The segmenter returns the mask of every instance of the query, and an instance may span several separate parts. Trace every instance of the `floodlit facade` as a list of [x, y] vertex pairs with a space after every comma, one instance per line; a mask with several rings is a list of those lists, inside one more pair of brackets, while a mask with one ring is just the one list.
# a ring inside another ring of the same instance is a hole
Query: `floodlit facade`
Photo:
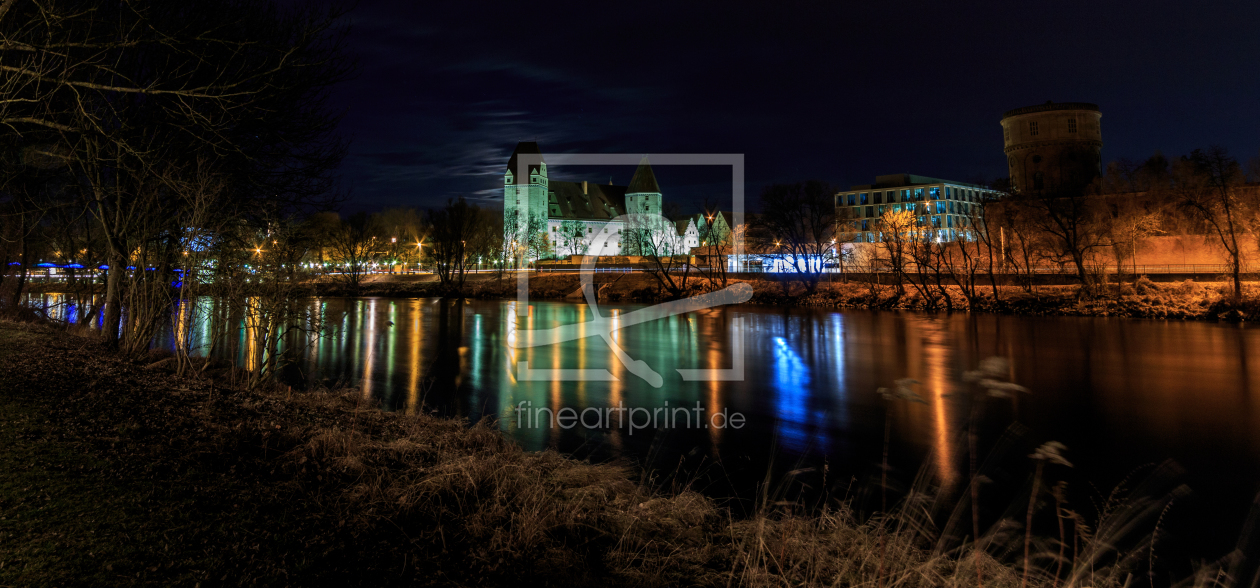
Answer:
[[698, 228], [692, 218], [675, 223], [665, 220], [627, 223], [614, 218], [629, 213], [661, 215], [663, 196], [647, 157], [643, 158], [627, 186], [622, 186], [584, 181], [575, 182], [550, 179], [545, 161], [523, 171], [518, 168], [518, 154], [542, 154], [536, 142], [519, 142], [509, 161], [504, 176], [504, 215], [505, 237], [520, 243], [543, 241], [549, 254], [534, 257], [581, 255], [617, 256], [624, 255], [672, 255], [685, 254], [698, 243]]
[[852, 186], [850, 190], [840, 192], [835, 195], [838, 239], [850, 242], [881, 242], [881, 217], [888, 211], [913, 210], [918, 226], [931, 230], [935, 238], [944, 241], [973, 238], [972, 226], [978, 221], [982, 209], [978, 204], [999, 197], [999, 192], [974, 184], [907, 174], [878, 175], [874, 184]]

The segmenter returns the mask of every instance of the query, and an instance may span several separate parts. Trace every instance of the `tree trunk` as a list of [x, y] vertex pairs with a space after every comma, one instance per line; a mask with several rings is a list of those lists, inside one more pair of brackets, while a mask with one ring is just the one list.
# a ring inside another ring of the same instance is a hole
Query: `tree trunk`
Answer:
[[1234, 297], [1237, 302], [1241, 303], [1242, 299], [1240, 256], [1235, 252], [1232, 256], [1232, 271], [1234, 291]]
[[21, 295], [25, 285], [28, 273], [28, 254], [29, 248], [27, 244], [26, 219], [26, 215], [22, 213], [20, 221], [20, 230], [19, 245], [21, 249], [20, 258], [20, 265], [13, 295], [11, 307], [16, 310], [19, 306], [21, 302]]
[[1086, 288], [1090, 287], [1089, 278], [1084, 263], [1083, 255], [1078, 251], [1073, 251], [1072, 254], [1073, 262], [1076, 268], [1078, 277], [1081, 282], [1082, 288]]
[[121, 304], [122, 282], [126, 269], [126, 259], [116, 248], [111, 246], [108, 261], [108, 268], [107, 283], [102, 331], [107, 346], [112, 349], [116, 349], [119, 344], [119, 335], [121, 323]]

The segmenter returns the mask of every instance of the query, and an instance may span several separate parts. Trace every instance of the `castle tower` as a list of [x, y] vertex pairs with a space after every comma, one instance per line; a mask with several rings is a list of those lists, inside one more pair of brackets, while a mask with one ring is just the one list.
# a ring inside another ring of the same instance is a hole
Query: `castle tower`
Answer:
[[545, 162], [529, 165], [523, 170], [518, 163], [518, 155], [524, 154], [542, 156], [537, 142], [518, 142], [508, 162], [504, 177], [505, 194], [504, 207], [504, 219], [505, 241], [515, 241], [519, 257], [532, 257], [529, 252], [531, 245], [536, 249], [546, 237], [548, 177]]
[[1011, 182], [1018, 192], [1029, 194], [1045, 193], [1064, 190], [1079, 190], [1101, 175], [1101, 153], [1102, 143], [1100, 127], [1101, 113], [1097, 105], [1089, 103], [1048, 103], [1011, 110], [1004, 114], [1001, 122]]
[[661, 214], [662, 207], [662, 197], [660, 189], [647, 157], [644, 155], [627, 188], [625, 205], [627, 213], [642, 213]]

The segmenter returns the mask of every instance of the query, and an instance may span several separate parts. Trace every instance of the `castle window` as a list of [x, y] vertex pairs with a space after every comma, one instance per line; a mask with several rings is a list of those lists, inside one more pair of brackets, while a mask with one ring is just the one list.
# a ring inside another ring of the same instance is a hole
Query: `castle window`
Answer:
[[1077, 133], [1077, 123], [1076, 119], [1072, 118], [1073, 119], [1068, 119], [1067, 124], [1069, 134], [1070, 133]]
[[1039, 132], [1038, 131], [1038, 123], [1034, 121], [1030, 122], [1030, 136], [1038, 136]]

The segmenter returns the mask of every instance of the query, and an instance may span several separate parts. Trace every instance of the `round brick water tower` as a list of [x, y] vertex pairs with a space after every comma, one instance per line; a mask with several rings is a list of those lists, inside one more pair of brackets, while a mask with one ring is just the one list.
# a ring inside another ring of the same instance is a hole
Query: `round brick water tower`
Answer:
[[1082, 189], [1101, 174], [1101, 153], [1102, 143], [1100, 126], [1101, 112], [1096, 104], [1076, 102], [1048, 103], [1015, 109], [1005, 112], [1001, 121], [1010, 178], [1013, 186], [1020, 193], [1049, 193]]

